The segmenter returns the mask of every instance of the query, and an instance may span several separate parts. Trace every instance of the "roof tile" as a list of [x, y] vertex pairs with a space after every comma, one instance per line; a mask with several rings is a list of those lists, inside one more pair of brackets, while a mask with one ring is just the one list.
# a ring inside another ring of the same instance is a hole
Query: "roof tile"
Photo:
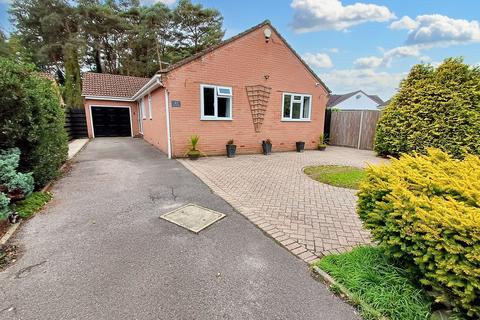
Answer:
[[129, 76], [111, 74], [87, 72], [83, 76], [83, 81], [82, 96], [98, 96], [107, 97], [130, 98], [144, 86], [150, 79], [146, 78]]

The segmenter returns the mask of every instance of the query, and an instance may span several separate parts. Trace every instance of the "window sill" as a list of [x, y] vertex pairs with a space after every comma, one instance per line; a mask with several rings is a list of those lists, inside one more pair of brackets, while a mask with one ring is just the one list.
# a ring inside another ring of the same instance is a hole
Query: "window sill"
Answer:
[[311, 122], [311, 120], [309, 119], [283, 119], [280, 121], [285, 122]]
[[203, 118], [203, 117], [199, 119], [202, 121], [231, 121], [234, 119], [232, 118]]

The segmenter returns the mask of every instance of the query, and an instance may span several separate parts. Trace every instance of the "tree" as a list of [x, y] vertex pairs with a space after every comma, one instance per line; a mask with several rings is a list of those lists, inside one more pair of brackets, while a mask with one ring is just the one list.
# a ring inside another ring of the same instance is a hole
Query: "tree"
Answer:
[[174, 30], [176, 40], [174, 45], [179, 52], [182, 58], [200, 51], [206, 48], [214, 45], [220, 42], [224, 36], [224, 32], [222, 29], [223, 17], [217, 9], [204, 8], [199, 4], [192, 4], [190, 0], [180, 0], [178, 5], [173, 12]]
[[73, 43], [67, 43], [64, 50], [65, 62], [65, 75], [64, 96], [65, 102], [67, 107], [76, 108], [83, 108], [83, 100], [81, 96], [81, 80], [80, 69], [78, 61], [78, 57], [77, 48]]
[[59, 70], [63, 70], [64, 54], [64, 46], [77, 30], [78, 19], [74, 8], [70, 6], [69, 2], [65, 0], [13, 0], [9, 11], [12, 22], [16, 29], [14, 33], [20, 40], [24, 48], [26, 48], [31, 55], [32, 60], [37, 66], [46, 71], [52, 69]]
[[425, 153], [427, 148], [432, 147], [439, 148], [457, 158], [463, 158], [466, 153], [480, 154], [480, 68], [467, 66], [460, 58], [449, 58], [436, 68], [429, 65], [417, 65], [413, 67], [406, 79], [402, 81], [399, 92], [394, 96], [391, 102], [385, 109], [377, 125], [375, 143], [375, 151], [381, 155], [391, 155], [397, 157], [402, 153], [418, 152]]

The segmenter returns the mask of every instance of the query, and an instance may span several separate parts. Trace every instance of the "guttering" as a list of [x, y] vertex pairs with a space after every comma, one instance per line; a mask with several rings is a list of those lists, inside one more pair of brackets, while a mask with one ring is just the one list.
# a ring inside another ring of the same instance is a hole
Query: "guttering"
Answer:
[[131, 99], [134, 101], [138, 100], [141, 97], [159, 87], [163, 86], [162, 82], [161, 81], [161, 75], [159, 74], [155, 74], [140, 90], [135, 93]]
[[96, 96], [86, 95], [82, 95], [85, 99], [92, 100], [99, 100], [114, 101], [118, 101], [133, 102], [135, 101], [134, 99], [127, 97], [121, 97], [103, 96]]

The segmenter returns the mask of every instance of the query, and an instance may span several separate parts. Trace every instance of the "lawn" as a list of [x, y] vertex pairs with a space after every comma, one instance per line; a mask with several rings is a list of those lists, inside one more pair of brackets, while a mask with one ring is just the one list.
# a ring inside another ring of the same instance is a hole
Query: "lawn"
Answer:
[[354, 297], [365, 319], [372, 319], [379, 318], [373, 315], [378, 312], [389, 319], [397, 320], [429, 319], [430, 315], [432, 302], [422, 289], [418, 287], [409, 279], [406, 271], [395, 266], [391, 263], [379, 247], [367, 246], [356, 248], [349, 252], [341, 254], [326, 256], [315, 265], [326, 272], [347, 289]]
[[344, 188], [357, 189], [360, 182], [364, 177], [365, 173], [363, 169], [347, 166], [323, 165], [319, 166], [309, 166], [303, 169], [306, 174], [313, 179], [322, 183]]
[[52, 198], [52, 194], [48, 192], [43, 193], [41, 192], [34, 192], [23, 200], [17, 202], [12, 205], [10, 209], [17, 211], [20, 217], [24, 219], [28, 218], [36, 212], [43, 208], [44, 205], [49, 202]]

